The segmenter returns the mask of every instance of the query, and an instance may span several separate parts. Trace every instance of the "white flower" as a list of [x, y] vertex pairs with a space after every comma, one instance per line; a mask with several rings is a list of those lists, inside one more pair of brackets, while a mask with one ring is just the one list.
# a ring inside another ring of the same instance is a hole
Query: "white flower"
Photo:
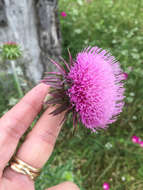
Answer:
[[133, 120], [137, 120], [137, 118], [134, 114], [132, 118]]
[[108, 143], [105, 144], [105, 146], [108, 150], [112, 148], [112, 144], [108, 142]]
[[123, 181], [125, 181], [126, 180], [124, 176], [122, 176], [121, 179]]
[[135, 93], [134, 92], [130, 92], [130, 96], [135, 96]]

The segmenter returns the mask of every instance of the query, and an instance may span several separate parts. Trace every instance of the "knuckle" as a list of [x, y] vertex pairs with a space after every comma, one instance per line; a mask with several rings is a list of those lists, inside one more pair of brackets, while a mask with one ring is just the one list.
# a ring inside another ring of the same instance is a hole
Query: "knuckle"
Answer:
[[39, 112], [39, 111], [36, 105], [37, 105], [36, 102], [32, 102], [34, 103], [27, 101], [29, 100], [23, 99], [23, 103], [28, 106], [31, 110], [37, 113]]
[[50, 131], [50, 130], [46, 130], [44, 131], [40, 134], [38, 134], [38, 137], [47, 144], [53, 147], [55, 143], [56, 139], [56, 136], [54, 135], [55, 134]]
[[24, 129], [25, 129], [25, 125], [20, 121], [19, 121], [17, 117], [16, 119], [16, 116], [11, 119], [11, 118], [8, 119], [5, 125], [5, 131], [6, 135], [10, 138], [16, 139], [16, 140], [20, 138], [23, 133]]

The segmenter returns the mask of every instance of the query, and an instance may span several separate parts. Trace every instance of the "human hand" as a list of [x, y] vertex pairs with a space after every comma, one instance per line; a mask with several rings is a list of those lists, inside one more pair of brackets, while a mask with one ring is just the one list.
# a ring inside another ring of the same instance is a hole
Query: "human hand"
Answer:
[[[16, 149], [16, 147], [21, 137], [27, 129], [32, 123], [34, 119], [41, 110], [43, 101], [49, 90], [49, 86], [42, 83], [35, 87], [30, 91], [10, 110], [2, 117], [0, 119], [0, 190], [34, 190], [34, 181], [30, 179], [28, 175], [21, 174], [6, 166], [9, 161], [13, 155]], [[62, 125], [63, 124], [59, 125], [62, 120], [64, 116], [65, 112], [55, 116], [47, 115], [54, 110], [55, 110], [55, 106], [48, 108], [42, 115], [32, 130], [27, 136], [24, 142], [19, 149], [16, 156], [21, 160], [33, 167], [38, 168], [42, 168], [43, 166], [49, 158], [53, 150], [56, 139], [60, 131]], [[47, 189], [48, 190], [80, 190], [74, 183], [70, 182], [66, 182], [61, 184]]]

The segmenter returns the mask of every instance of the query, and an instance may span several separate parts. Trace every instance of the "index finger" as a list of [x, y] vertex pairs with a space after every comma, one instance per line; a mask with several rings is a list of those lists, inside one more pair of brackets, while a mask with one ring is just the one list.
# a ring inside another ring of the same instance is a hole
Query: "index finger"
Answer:
[[18, 103], [0, 119], [0, 176], [1, 174], [3, 169], [12, 156], [16, 148], [17, 144], [19, 140], [22, 135], [31, 124], [36, 116], [40, 111], [41, 110], [43, 101], [45, 97], [48, 92], [49, 88], [50, 87], [45, 84], [41, 83], [35, 87], [30, 91], [21, 99], [19, 103]]

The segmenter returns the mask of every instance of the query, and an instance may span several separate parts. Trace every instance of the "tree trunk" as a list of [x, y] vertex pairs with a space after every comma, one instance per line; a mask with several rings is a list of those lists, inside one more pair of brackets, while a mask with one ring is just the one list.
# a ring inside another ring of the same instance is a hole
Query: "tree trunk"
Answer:
[[20, 45], [22, 49], [23, 53], [23, 58], [19, 60], [18, 66], [20, 67], [24, 73], [23, 77], [27, 80], [29, 84], [36, 84], [42, 78], [44, 71], [49, 71], [56, 70], [56, 67], [48, 61], [48, 56], [57, 59], [61, 52], [61, 37], [59, 27], [59, 23], [57, 11], [57, 0], [0, 0], [0, 45], [9, 41], [13, 41]]

